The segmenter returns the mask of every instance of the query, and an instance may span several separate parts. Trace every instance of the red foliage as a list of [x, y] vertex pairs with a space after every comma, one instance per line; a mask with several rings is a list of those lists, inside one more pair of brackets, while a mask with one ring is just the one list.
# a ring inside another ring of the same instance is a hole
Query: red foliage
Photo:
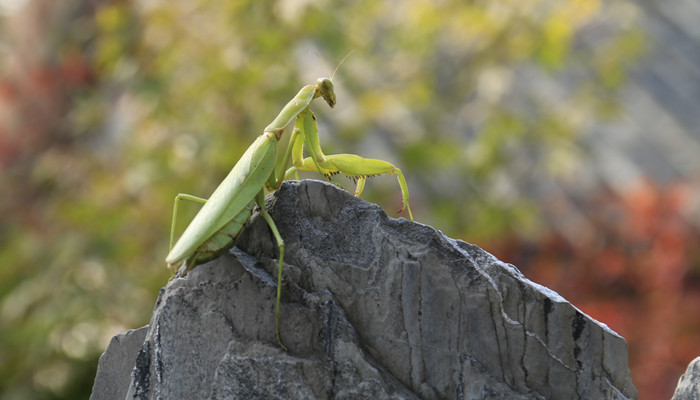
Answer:
[[75, 92], [95, 83], [95, 75], [89, 60], [83, 55], [76, 53], [64, 55], [57, 65], [42, 64], [38, 65], [27, 65], [22, 71], [16, 71], [0, 80], [0, 168], [8, 166], [13, 163], [36, 154], [49, 147], [66, 141], [71, 137], [70, 128], [64, 120], [70, 109]]
[[552, 232], [535, 243], [515, 238], [488, 247], [497, 256], [522, 268], [526, 276], [557, 291], [590, 316], [608, 325], [628, 341], [630, 369], [641, 399], [666, 399], [671, 397], [678, 380], [691, 360], [700, 355], [700, 314], [697, 310], [700, 298], [700, 232], [687, 216], [691, 205], [690, 186], [680, 183], [662, 189], [645, 181], [622, 195], [604, 193], [587, 202], [587, 223], [592, 225], [593, 235], [581, 235], [574, 240], [567, 240], [559, 232]]

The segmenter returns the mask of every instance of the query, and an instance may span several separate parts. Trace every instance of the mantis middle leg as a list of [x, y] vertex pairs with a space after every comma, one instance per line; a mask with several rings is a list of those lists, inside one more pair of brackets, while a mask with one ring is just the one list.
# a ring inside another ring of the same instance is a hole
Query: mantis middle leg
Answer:
[[283, 260], [284, 254], [284, 242], [272, 218], [267, 211], [265, 205], [264, 190], [261, 190], [256, 196], [256, 202], [259, 206], [260, 214], [269, 226], [278, 245], [280, 254], [279, 259], [277, 282], [277, 296], [275, 312], [275, 322], [276, 338], [279, 345], [286, 351], [288, 349], [281, 343], [279, 324], [280, 304], [281, 300]]

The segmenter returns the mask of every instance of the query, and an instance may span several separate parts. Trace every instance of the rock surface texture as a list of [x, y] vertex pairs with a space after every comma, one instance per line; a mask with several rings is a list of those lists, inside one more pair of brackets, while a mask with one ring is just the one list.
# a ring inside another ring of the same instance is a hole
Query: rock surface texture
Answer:
[[[123, 362], [100, 363], [92, 398], [99, 399], [238, 399], [633, 399], [637, 394], [627, 366], [627, 347], [624, 338], [587, 316], [552, 291], [527, 280], [515, 267], [504, 263], [477, 247], [448, 237], [428, 226], [401, 219], [389, 219], [380, 207], [357, 198], [331, 184], [317, 181], [290, 181], [267, 199], [267, 206], [286, 243], [281, 330], [287, 353], [274, 343], [274, 317], [278, 248], [266, 223], [256, 213], [242, 238], [232, 252], [171, 281], [161, 292], [144, 340], [126, 371]], [[130, 373], [131, 380], [114, 397], [104, 396], [104, 375], [123, 376]], [[110, 346], [102, 359], [129, 351]]]
[[671, 400], [695, 400], [700, 399], [700, 357], [696, 357], [689, 365], [685, 373], [681, 377]]

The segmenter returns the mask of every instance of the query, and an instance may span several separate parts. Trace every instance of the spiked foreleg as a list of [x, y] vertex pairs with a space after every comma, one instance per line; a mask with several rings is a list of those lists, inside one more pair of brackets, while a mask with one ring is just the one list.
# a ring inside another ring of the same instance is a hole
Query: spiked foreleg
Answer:
[[[332, 174], [341, 173], [356, 179], [356, 189], [355, 194], [359, 196], [364, 187], [365, 179], [372, 176], [386, 174], [391, 174], [396, 175], [401, 189], [403, 205], [402, 210], [405, 208], [408, 212], [411, 220], [413, 219], [409, 203], [409, 194], [406, 182], [403, 174], [400, 169], [388, 162], [381, 160], [364, 158], [353, 154], [336, 154], [325, 156], [326, 162], [320, 165], [320, 173], [327, 176]], [[316, 171], [314, 160], [310, 156], [302, 161], [304, 162], [289, 169], [287, 174], [296, 171]]]

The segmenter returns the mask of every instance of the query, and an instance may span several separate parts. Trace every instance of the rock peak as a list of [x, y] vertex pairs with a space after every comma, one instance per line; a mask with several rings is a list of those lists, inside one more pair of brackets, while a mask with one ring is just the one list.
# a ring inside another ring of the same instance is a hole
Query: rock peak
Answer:
[[[501, 399], [547, 399], [570, 398], [631, 399], [637, 396], [627, 365], [627, 347], [623, 338], [583, 313], [554, 292], [526, 279], [514, 266], [502, 262], [476, 246], [450, 238], [430, 226], [387, 217], [382, 209], [324, 181], [286, 181], [278, 191], [267, 197], [268, 209], [286, 242], [280, 336], [290, 352], [284, 352], [274, 344], [275, 283], [277, 246], [266, 223], [256, 214], [235, 248], [228, 254], [168, 283], [161, 293], [149, 325], [133, 333], [137, 339], [114, 341], [102, 357], [91, 399], [133, 398], [191, 398], [214, 399], [252, 398]], [[120, 378], [124, 385], [104, 385], [106, 375]], [[122, 353], [135, 361], [107, 362]]]

